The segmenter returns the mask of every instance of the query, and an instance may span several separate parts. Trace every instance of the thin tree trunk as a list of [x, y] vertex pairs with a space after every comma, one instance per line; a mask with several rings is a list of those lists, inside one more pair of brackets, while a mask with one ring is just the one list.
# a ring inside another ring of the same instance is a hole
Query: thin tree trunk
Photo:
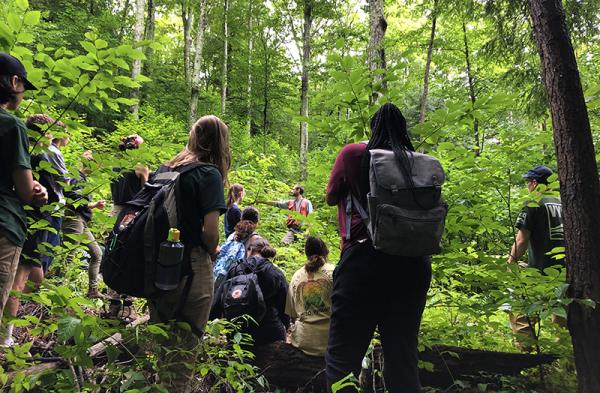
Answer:
[[249, 1], [248, 20], [248, 67], [247, 90], [247, 129], [249, 134], [251, 134], [252, 126], [252, 66], [253, 44], [253, 20], [252, 9], [253, 1], [251, 0]]
[[181, 4], [182, 9], [181, 13], [183, 25], [184, 41], [184, 60], [183, 58], [184, 66], [184, 74], [185, 80], [188, 86], [190, 85], [191, 81], [191, 59], [192, 35], [193, 13], [186, 0], [183, 0]]
[[206, 12], [207, 0], [200, 0], [198, 11], [198, 23], [195, 44], [195, 50], [191, 84], [191, 93], [189, 117], [189, 121], [190, 127], [196, 120], [201, 77], [202, 56], [206, 29]]
[[[566, 247], [567, 277], [569, 284], [569, 295], [576, 299], [591, 299], [596, 302], [600, 302], [600, 217], [600, 186], [591, 129], [576, 59], [567, 28], [564, 11], [561, 0], [529, 0], [534, 31], [540, 53], [544, 82], [550, 105], [564, 216], [564, 228]], [[583, 393], [600, 392], [600, 307], [592, 308], [573, 301], [569, 307], [568, 324], [572, 339], [579, 389]]]
[[309, 74], [311, 42], [311, 31], [313, 19], [312, 12], [312, 0], [304, 0], [304, 23], [302, 40], [303, 44], [302, 53], [302, 65], [301, 88], [301, 107], [300, 114], [303, 118], [300, 124], [300, 170], [301, 179], [304, 180], [307, 178], [307, 165], [308, 143], [308, 125], [305, 119], [308, 117], [308, 106]]
[[229, 0], [224, 0], [223, 28], [224, 39], [223, 52], [223, 59], [221, 91], [221, 115], [224, 115], [226, 110], [227, 89], [228, 79], [228, 47], [229, 43], [228, 36], [228, 16]]
[[[147, 16], [145, 32], [145, 40], [154, 40], [155, 36], [155, 11], [154, 0], [148, 0], [147, 7]], [[152, 72], [151, 66], [152, 67], [151, 61], [154, 51], [150, 45], [146, 49], [146, 60], [144, 64], [143, 71], [144, 75], [150, 76]]]
[[424, 77], [423, 82], [423, 91], [420, 102], [420, 110], [419, 123], [424, 123], [426, 114], [427, 108], [429, 85], [430, 70], [432, 55], [434, 41], [436, 32], [437, 14], [437, 0], [434, 0], [432, 14], [432, 20], [430, 38], [428, 44], [427, 56], [426, 61]]
[[[463, 20], [462, 26], [463, 32], [464, 48], [464, 52], [466, 61], [467, 73], [469, 89], [469, 93], [472, 104], [475, 105], [476, 99], [475, 84], [471, 65], [470, 56], [470, 51], [468, 41], [466, 26], [465, 22]], [[480, 155], [482, 147], [480, 144], [479, 125], [478, 120], [479, 119], [475, 118], [473, 124], [473, 131], [474, 135], [475, 143], [474, 151], [476, 155]]]
[[122, 20], [120, 24], [120, 27], [118, 35], [118, 41], [121, 42], [125, 33], [125, 29], [128, 24], [126, 23], [128, 11], [130, 3], [130, 1], [129, 0], [125, 0], [124, 7], [122, 13]]
[[[387, 27], [387, 22], [384, 15], [384, 0], [369, 0], [370, 37], [368, 51], [368, 56], [369, 70], [372, 72], [378, 69], [386, 69], [385, 51], [383, 45], [383, 41]], [[383, 74], [378, 74], [373, 76], [373, 86], [380, 84], [380, 89], [383, 90], [387, 89]], [[377, 99], [377, 93], [375, 90], [374, 93], [373, 99]]]
[[[145, 0], [136, 0], [134, 35], [133, 43], [135, 47], [141, 40], [142, 42], [144, 31], [144, 24], [145, 4]], [[132, 79], [136, 79], [141, 73], [142, 65], [142, 61], [139, 59], [134, 59], [132, 66]], [[139, 102], [138, 102], [132, 106], [130, 110], [133, 115], [137, 120], [139, 112]], [[134, 88], [131, 95], [133, 99], [139, 99], [139, 88]]]

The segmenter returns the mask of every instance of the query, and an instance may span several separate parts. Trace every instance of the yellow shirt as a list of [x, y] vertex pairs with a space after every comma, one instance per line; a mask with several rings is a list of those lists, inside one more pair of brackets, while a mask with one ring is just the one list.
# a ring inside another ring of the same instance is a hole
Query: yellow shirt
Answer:
[[291, 328], [291, 344], [301, 350], [308, 355], [317, 356], [324, 356], [327, 344], [331, 312], [331, 297], [334, 265], [326, 263], [315, 273], [307, 273], [304, 267], [295, 272], [290, 282], [286, 305], [286, 314], [296, 319]]

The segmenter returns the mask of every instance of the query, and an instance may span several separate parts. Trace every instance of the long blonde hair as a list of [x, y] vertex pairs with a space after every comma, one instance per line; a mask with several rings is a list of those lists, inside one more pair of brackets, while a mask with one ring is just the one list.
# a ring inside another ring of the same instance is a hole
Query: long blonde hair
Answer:
[[227, 178], [230, 167], [231, 159], [229, 144], [229, 133], [227, 125], [215, 115], [208, 115], [202, 117], [195, 122], [190, 131], [187, 146], [171, 160], [167, 164], [169, 167], [174, 168], [194, 162], [198, 161], [212, 164], [216, 166], [220, 172], [225, 184], [227, 184]]

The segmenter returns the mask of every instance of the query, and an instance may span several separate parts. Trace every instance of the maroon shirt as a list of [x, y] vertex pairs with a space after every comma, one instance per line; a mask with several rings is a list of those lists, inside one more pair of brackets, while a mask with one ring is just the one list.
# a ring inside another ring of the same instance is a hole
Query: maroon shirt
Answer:
[[327, 193], [326, 197], [328, 205], [338, 205], [338, 220], [342, 245], [342, 251], [357, 242], [368, 239], [368, 234], [367, 229], [362, 220], [359, 213], [353, 207], [351, 221], [350, 240], [346, 240], [346, 198], [350, 190], [358, 197], [360, 195], [359, 182], [362, 175], [362, 160], [367, 144], [362, 143], [358, 144], [347, 144], [341, 151], [337, 157], [331, 173], [327, 189]]

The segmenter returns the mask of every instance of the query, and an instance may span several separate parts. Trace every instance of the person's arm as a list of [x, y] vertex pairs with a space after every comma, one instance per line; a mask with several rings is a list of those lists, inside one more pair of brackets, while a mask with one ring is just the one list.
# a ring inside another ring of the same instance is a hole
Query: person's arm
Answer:
[[338, 155], [336, 159], [332, 169], [327, 187], [326, 197], [326, 201], [329, 206], [333, 206], [338, 204], [341, 198], [345, 195], [347, 188], [345, 176], [345, 171], [343, 159], [344, 151], [343, 149]]
[[143, 187], [148, 180], [149, 178], [149, 168], [143, 165], [137, 165], [135, 168], [135, 173], [141, 183], [141, 187]]
[[208, 251], [211, 255], [215, 255], [219, 241], [218, 220], [219, 222], [220, 210], [215, 210], [208, 213], [204, 216], [204, 225], [202, 235], [202, 240]]
[[508, 263], [516, 263], [525, 253], [528, 247], [530, 239], [531, 232], [524, 228], [520, 228], [516, 236], [515, 242], [512, 247], [510, 253], [508, 260]]
[[14, 184], [17, 195], [21, 202], [35, 206], [40, 206], [46, 204], [48, 201], [48, 194], [46, 188], [42, 186], [39, 182], [33, 180], [32, 171], [29, 169], [19, 167], [14, 170], [12, 174]]
[[[279, 202], [280, 201], [270, 201], [256, 200], [256, 203], [259, 204], [263, 204], [275, 207], [280, 207]], [[286, 207], [287, 209], [287, 206]]]
[[90, 209], [94, 209], [94, 208], [102, 210], [105, 208], [106, 204], [105, 200], [97, 200], [99, 201], [89, 203], [88, 206]]
[[306, 202], [307, 200], [307, 212], [308, 214], [312, 214], [314, 211], [313, 206], [311, 201], [307, 199]]

